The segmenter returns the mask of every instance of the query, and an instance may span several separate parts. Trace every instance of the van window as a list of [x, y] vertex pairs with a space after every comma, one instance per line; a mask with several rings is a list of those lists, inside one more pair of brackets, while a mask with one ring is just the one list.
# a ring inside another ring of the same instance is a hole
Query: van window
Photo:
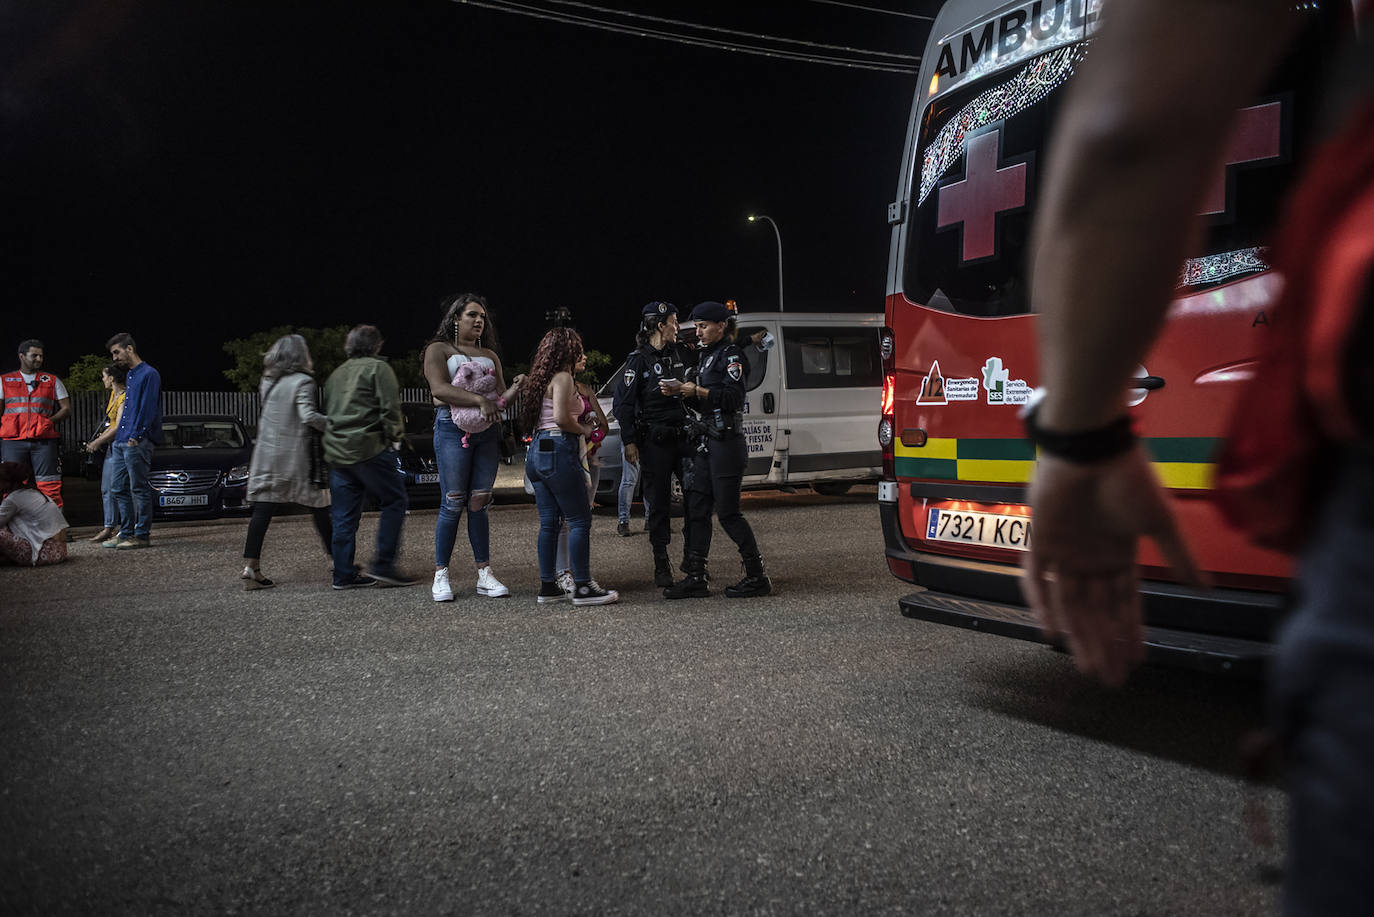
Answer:
[[769, 353], [750, 341], [754, 334], [766, 330], [760, 327], [739, 328], [736, 340], [745, 359], [748, 369], [745, 384], [746, 391], [752, 391], [761, 385], [767, 372]]
[[788, 387], [793, 389], [877, 386], [881, 384], [881, 372], [876, 332], [848, 329], [807, 328], [803, 329], [784, 329], [783, 336]]
[[[1024, 281], [1032, 216], [1045, 168], [1042, 155], [1065, 90], [1060, 84], [1084, 55], [1081, 46], [1057, 49], [1015, 68], [992, 74], [931, 103], [921, 115], [916, 154], [916, 174], [906, 227], [908, 246], [903, 278], [907, 297], [930, 308], [978, 317], [1004, 317], [1029, 312], [1028, 289]], [[1333, 41], [1321, 39], [1321, 30], [1338, 28], [1340, 23], [1309, 17], [1308, 32], [1273, 76], [1260, 102], [1237, 113], [1237, 120], [1263, 141], [1214, 175], [1210, 194], [1203, 203], [1207, 229], [1199, 253], [1185, 265], [1178, 284], [1189, 293], [1244, 275], [1269, 269], [1264, 247], [1294, 175], [1294, 147], [1317, 132], [1310, 127], [1316, 111], [1304, 104], [1307, 87], [1321, 71], [1321, 56]]]

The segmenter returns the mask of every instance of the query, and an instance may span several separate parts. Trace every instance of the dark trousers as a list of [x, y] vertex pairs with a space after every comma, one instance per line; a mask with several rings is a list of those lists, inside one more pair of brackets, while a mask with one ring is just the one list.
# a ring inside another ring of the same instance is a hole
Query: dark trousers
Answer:
[[[274, 502], [254, 502], [252, 513], [249, 523], [243, 556], [247, 559], [260, 560], [262, 547], [266, 532], [273, 517], [279, 509], [287, 505]], [[312, 519], [326, 551], [332, 555], [332, 530], [331, 507], [325, 506], [311, 509]]]
[[655, 443], [647, 437], [639, 443], [640, 457], [640, 472], [643, 482], [643, 493], [647, 508], [647, 517], [650, 542], [656, 551], [666, 549], [671, 540], [671, 479], [673, 472], [678, 470], [686, 453], [678, 437], [664, 443]]
[[720, 440], [707, 438], [708, 450], [705, 454], [695, 453], [684, 485], [687, 511], [686, 536], [689, 545], [704, 558], [709, 554], [712, 532], [710, 517], [713, 510], [723, 529], [736, 545], [742, 557], [757, 557], [759, 552], [752, 529], [740, 510], [740, 495], [747, 454], [747, 444], [742, 436], [734, 435]]
[[394, 566], [408, 503], [403, 474], [395, 451], [387, 449], [370, 459], [353, 465], [334, 466], [330, 472], [332, 523], [332, 549], [335, 584], [342, 584], [360, 572], [354, 561], [356, 536], [365, 496], [370, 494], [378, 500], [380, 510], [376, 546], [375, 570], [389, 572]]
[[1374, 752], [1374, 567], [1374, 447], [1350, 449], [1332, 477], [1299, 569], [1297, 606], [1281, 632], [1272, 683], [1278, 728], [1287, 752], [1289, 787], [1289, 856], [1282, 907], [1288, 915], [1343, 915], [1368, 913], [1374, 898]]

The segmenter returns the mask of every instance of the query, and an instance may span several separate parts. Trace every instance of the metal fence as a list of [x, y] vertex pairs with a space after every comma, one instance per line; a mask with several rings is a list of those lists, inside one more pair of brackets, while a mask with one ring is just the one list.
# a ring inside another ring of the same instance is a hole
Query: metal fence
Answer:
[[[161, 393], [162, 414], [215, 414], [236, 416], [254, 433], [260, 416], [260, 397], [258, 393], [224, 392], [183, 392], [170, 391]], [[73, 414], [59, 425], [63, 453], [80, 453], [83, 443], [95, 436], [105, 419], [105, 408], [108, 402], [108, 392], [71, 392]], [[403, 402], [427, 404], [431, 402], [429, 390], [422, 388], [407, 388], [400, 390]], [[508, 409], [508, 416], [513, 416], [512, 409]]]

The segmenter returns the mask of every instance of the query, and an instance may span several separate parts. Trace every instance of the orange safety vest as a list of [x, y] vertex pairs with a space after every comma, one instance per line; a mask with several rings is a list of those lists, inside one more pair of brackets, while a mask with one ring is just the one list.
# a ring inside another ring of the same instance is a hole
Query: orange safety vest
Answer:
[[56, 389], [57, 376], [39, 371], [35, 378], [36, 386], [31, 390], [18, 370], [0, 377], [0, 389], [3, 393], [3, 413], [0, 417], [0, 440], [57, 439], [59, 434], [50, 417], [57, 408]]

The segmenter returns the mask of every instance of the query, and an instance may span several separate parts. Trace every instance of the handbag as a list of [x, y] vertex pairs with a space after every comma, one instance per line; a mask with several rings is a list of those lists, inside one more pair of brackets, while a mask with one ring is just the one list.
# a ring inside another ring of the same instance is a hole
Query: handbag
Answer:
[[318, 489], [327, 489], [329, 485], [329, 469], [324, 457], [323, 442], [323, 433], [308, 426], [309, 476], [309, 484]]

